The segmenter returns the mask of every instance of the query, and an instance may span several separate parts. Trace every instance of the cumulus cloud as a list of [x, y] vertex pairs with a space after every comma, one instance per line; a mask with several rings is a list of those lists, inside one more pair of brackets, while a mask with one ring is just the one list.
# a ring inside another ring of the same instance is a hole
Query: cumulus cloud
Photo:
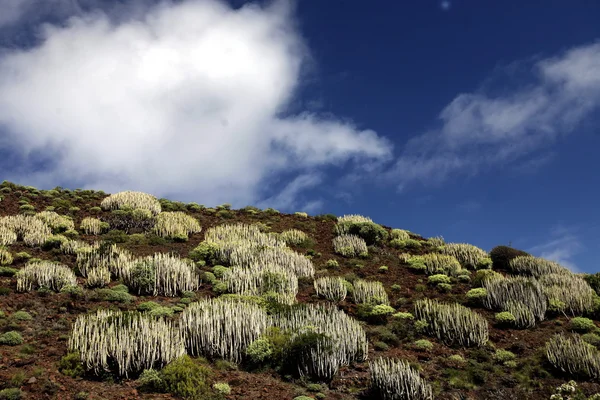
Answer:
[[[0, 146], [21, 157], [22, 169], [8, 178], [44, 187], [67, 183], [113, 192], [126, 189], [141, 190], [160, 196], [169, 196], [211, 204], [229, 202], [239, 205], [251, 204], [265, 195], [270, 179], [282, 173], [302, 176], [310, 169], [343, 165], [350, 160], [388, 160], [392, 151], [390, 142], [368, 129], [361, 129], [346, 121], [309, 112], [289, 116], [285, 111], [301, 83], [302, 72], [310, 55], [294, 25], [291, 10], [284, 1], [264, 8], [248, 5], [236, 10], [217, 0], [188, 0], [179, 3], [165, 2], [139, 9], [127, 19], [114, 19], [111, 13], [97, 9], [71, 18], [62, 26], [44, 25], [41, 31], [41, 41], [31, 49], [6, 51], [0, 60]], [[41, 171], [33, 169], [40, 154], [49, 160]], [[287, 200], [285, 195], [274, 198], [282, 204], [297, 205]]]
[[570, 133], [600, 105], [600, 42], [572, 49], [559, 56], [538, 60], [533, 66], [533, 83], [494, 95], [486, 86], [474, 93], [459, 94], [439, 113], [440, 127], [410, 140], [395, 164], [385, 175], [397, 182], [400, 190], [414, 183], [429, 184], [440, 183], [449, 177], [460, 174], [476, 174], [482, 169], [519, 160], [537, 150], [546, 148], [560, 136]]

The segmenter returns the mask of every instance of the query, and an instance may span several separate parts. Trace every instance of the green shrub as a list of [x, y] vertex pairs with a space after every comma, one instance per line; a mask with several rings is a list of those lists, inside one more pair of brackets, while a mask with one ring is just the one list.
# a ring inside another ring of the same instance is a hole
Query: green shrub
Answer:
[[212, 269], [212, 271], [216, 278], [221, 278], [226, 271], [229, 269], [221, 265], [215, 265]]
[[580, 336], [586, 342], [592, 345], [597, 347], [600, 346], [600, 337], [598, 334], [594, 333], [587, 333]]
[[515, 323], [516, 323], [516, 319], [514, 315], [507, 311], [503, 311], [505, 312], [500, 312], [495, 315], [495, 318], [496, 322], [502, 325], [511, 325]]
[[467, 299], [472, 302], [475, 303], [480, 303], [487, 295], [487, 290], [484, 288], [476, 288], [469, 290], [466, 294]]
[[388, 239], [388, 232], [382, 226], [371, 221], [362, 221], [346, 220], [342, 219], [340, 222], [339, 218], [336, 227], [336, 234], [339, 235], [346, 234], [355, 235], [363, 238], [368, 245], [374, 245]]
[[58, 364], [58, 368], [60, 372], [67, 376], [74, 377], [78, 377], [83, 375], [85, 371], [80, 356], [79, 352], [72, 352], [62, 357]]
[[219, 382], [221, 383], [216, 383], [212, 386], [214, 390], [218, 393], [222, 395], [229, 395], [231, 392], [231, 388], [229, 384], [227, 383]]
[[105, 301], [117, 302], [124, 303], [128, 303], [133, 300], [133, 296], [126, 292], [110, 289], [105, 288], [103, 289], [96, 289], [95, 292], [98, 299]]
[[484, 258], [479, 259], [475, 267], [479, 270], [484, 269], [491, 269], [493, 264], [492, 259], [488, 257], [484, 257]]
[[452, 285], [447, 283], [440, 283], [436, 285], [436, 289], [437, 289], [442, 292], [451, 292], [452, 290]]
[[10, 331], [0, 335], [0, 345], [5, 345], [12, 346], [19, 345], [23, 343], [23, 339], [20, 333], [15, 331]]
[[111, 244], [121, 243], [125, 243], [127, 242], [129, 238], [126, 232], [122, 230], [113, 229], [115, 230], [111, 230], [102, 236], [102, 240], [103, 240]]
[[597, 328], [594, 322], [590, 319], [582, 317], [575, 317], [570, 320], [570, 328], [575, 331], [584, 333], [589, 332]]
[[273, 346], [269, 340], [265, 338], [259, 338], [251, 343], [246, 349], [246, 354], [249, 358], [252, 363], [258, 364], [263, 363], [271, 357], [273, 353]]
[[211, 398], [212, 391], [208, 381], [212, 376], [212, 372], [206, 365], [201, 365], [196, 361], [192, 360], [189, 356], [185, 355], [167, 364], [160, 372], [160, 376], [163, 382], [164, 390], [187, 399], [207, 399]]
[[374, 346], [375, 350], [380, 351], [386, 351], [390, 349], [389, 345], [382, 341], [378, 341], [374, 343]]
[[503, 363], [507, 361], [511, 361], [515, 359], [516, 355], [510, 351], [502, 349], [497, 349], [493, 357], [497, 362]]
[[480, 287], [482, 286], [484, 281], [492, 279], [501, 279], [503, 278], [502, 274], [499, 273], [495, 271], [487, 269], [483, 270], [479, 270], [476, 272], [472, 281], [472, 285], [475, 287]]
[[388, 269], [388, 266], [380, 266], [378, 269], [379, 271], [384, 272], [388, 271], [389, 267]]
[[427, 351], [429, 351], [433, 349], [433, 343], [425, 339], [422, 339], [418, 340], [413, 343], [413, 347], [418, 350]]
[[442, 283], [450, 284], [451, 280], [447, 275], [441, 274], [436, 274], [434, 275], [429, 276], [428, 280], [428, 284], [435, 285]]
[[408, 312], [400, 312], [393, 314], [392, 317], [401, 320], [414, 320], [414, 316], [412, 313]]
[[22, 399], [23, 393], [19, 388], [8, 388], [0, 390], [0, 400], [18, 400]]
[[142, 387], [153, 390], [161, 390], [164, 386], [164, 382], [159, 371], [152, 369], [147, 369], [142, 372], [139, 376], [138, 381]]
[[529, 256], [529, 254], [521, 250], [515, 249], [511, 247], [505, 246], [496, 246], [490, 251], [489, 255], [492, 261], [494, 270], [495, 269], [509, 270], [510, 266], [509, 264], [511, 260], [519, 256]]
[[17, 321], [29, 321], [33, 319], [33, 318], [28, 312], [24, 311], [16, 311], [18, 312], [14, 312], [11, 316], [11, 319]]
[[61, 287], [60, 293], [64, 293], [68, 294], [73, 298], [77, 298], [83, 296], [83, 288], [77, 285], [67, 285], [62, 288]]
[[332, 259], [331, 259], [327, 261], [325, 265], [327, 269], [328, 268], [333, 269], [339, 268], [339, 264], [336, 260]]
[[207, 263], [214, 263], [216, 260], [218, 248], [219, 248], [217, 244], [210, 242], [202, 242], [188, 254], [190, 258], [195, 261], [203, 261]]

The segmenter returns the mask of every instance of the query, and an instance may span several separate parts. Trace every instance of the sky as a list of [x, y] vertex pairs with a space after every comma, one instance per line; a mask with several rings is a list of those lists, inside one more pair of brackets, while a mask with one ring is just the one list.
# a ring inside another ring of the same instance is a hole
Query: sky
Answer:
[[426, 237], [442, 235], [448, 242], [472, 243], [488, 251], [496, 245], [509, 245], [558, 262], [578, 272], [597, 272], [600, 241], [600, 159], [597, 155], [600, 139], [600, 1], [405, 0], [401, 1], [317, 0], [244, 1], [240, 0], [0, 0], [0, 179], [47, 189], [57, 186], [107, 191], [140, 190], [161, 197], [213, 206], [227, 202], [238, 208], [248, 205], [277, 208], [281, 211], [364, 215], [383, 225], [410, 230]]

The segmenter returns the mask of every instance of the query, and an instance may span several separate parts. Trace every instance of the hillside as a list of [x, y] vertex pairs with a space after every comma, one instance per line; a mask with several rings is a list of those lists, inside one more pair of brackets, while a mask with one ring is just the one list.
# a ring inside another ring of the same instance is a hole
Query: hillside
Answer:
[[450, 243], [378, 224], [363, 216], [287, 214], [250, 207], [232, 211], [228, 204], [214, 208], [165, 200], [130, 191], [110, 196], [101, 191], [56, 189], [43, 191], [3, 181], [0, 192], [0, 399], [168, 399], [172, 398], [235, 399], [547, 399], [572, 378], [577, 384], [572, 394], [563, 386], [563, 399], [587, 399], [600, 391], [599, 317], [598, 277], [576, 275], [559, 265], [502, 245], [488, 252], [470, 245]]

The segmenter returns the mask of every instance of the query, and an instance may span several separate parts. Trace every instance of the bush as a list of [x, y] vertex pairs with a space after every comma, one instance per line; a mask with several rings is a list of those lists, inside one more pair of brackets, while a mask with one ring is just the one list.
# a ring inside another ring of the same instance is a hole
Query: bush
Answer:
[[515, 249], [511, 247], [505, 246], [496, 246], [490, 251], [489, 255], [492, 261], [494, 270], [495, 269], [510, 270], [510, 266], [509, 264], [511, 260], [519, 256], [529, 256], [529, 254], [521, 250]]
[[203, 261], [207, 263], [212, 263], [216, 262], [217, 252], [219, 248], [217, 244], [210, 242], [202, 242], [188, 254], [190, 258], [195, 261]]
[[480, 270], [483, 269], [491, 269], [493, 264], [492, 259], [488, 257], [480, 258], [476, 265], [476, 269]]
[[221, 265], [215, 265], [212, 269], [212, 271], [216, 278], [221, 278], [226, 271], [229, 269]]
[[514, 360], [516, 357], [516, 355], [510, 351], [502, 349], [497, 349], [493, 357], [497, 362], [503, 363]]
[[442, 292], [451, 292], [452, 290], [452, 285], [447, 283], [440, 283], [436, 285], [436, 287], [437, 289]]
[[18, 271], [18, 269], [17, 268], [9, 267], [0, 267], [0, 276], [11, 277], [15, 275]]
[[185, 355], [167, 364], [161, 371], [160, 376], [163, 381], [164, 390], [181, 397], [189, 399], [210, 399], [212, 392], [208, 382], [213, 372], [206, 366], [192, 360], [189, 356]]
[[592, 333], [586, 333], [581, 336], [582, 339], [586, 342], [592, 345], [597, 347], [600, 346], [600, 337], [598, 334]]
[[246, 354], [249, 358], [252, 363], [259, 364], [263, 363], [271, 357], [273, 353], [273, 347], [271, 343], [268, 339], [264, 338], [259, 338], [251, 343], [246, 349]]
[[381, 242], [387, 240], [388, 236], [388, 232], [382, 226], [371, 221], [361, 221], [349, 219], [345, 219], [343, 217], [338, 219], [338, 222], [336, 226], [336, 234], [339, 235], [347, 234], [359, 236], [364, 239], [367, 245], [373, 245]]
[[16, 311], [18, 312], [14, 312], [11, 316], [11, 319], [17, 321], [29, 321], [33, 319], [33, 318], [28, 312], [24, 311]]
[[225, 395], [229, 395], [231, 392], [231, 388], [228, 383], [216, 383], [214, 384], [213, 385], [213, 389], [220, 394]]
[[109, 289], [96, 289], [95, 292], [98, 298], [103, 301], [107, 301], [124, 303], [128, 303], [132, 301], [134, 297], [129, 294], [130, 293]]
[[139, 377], [138, 381], [142, 387], [149, 389], [156, 390], [161, 390], [164, 386], [164, 382], [159, 371], [152, 369], [147, 369], [142, 372]]
[[584, 333], [589, 332], [595, 329], [596, 327], [595, 323], [590, 319], [582, 317], [575, 317], [570, 320], [570, 325], [571, 329], [575, 331]]
[[484, 281], [492, 279], [501, 279], [504, 277], [499, 273], [498, 272], [491, 270], [487, 269], [485, 270], [479, 270], [476, 272], [472, 281], [472, 285], [475, 287], [480, 287], [482, 286]]
[[467, 299], [471, 302], [476, 303], [480, 303], [487, 295], [487, 290], [484, 288], [476, 288], [469, 290], [466, 294]]
[[23, 339], [20, 333], [15, 331], [10, 331], [0, 335], [0, 345], [4, 345], [13, 346], [22, 344], [24, 340]]
[[102, 236], [102, 240], [103, 240], [111, 244], [122, 243], [123, 243], [127, 242], [129, 238], [126, 232], [122, 230], [119, 230], [115, 229], [108, 232]]
[[67, 376], [72, 377], [78, 377], [83, 375], [85, 371], [83, 366], [79, 352], [72, 352], [62, 357], [58, 364], [58, 368], [60, 372]]
[[496, 322], [500, 324], [501, 325], [511, 325], [516, 323], [516, 319], [514, 315], [508, 311], [504, 311], [496, 314], [495, 317]]
[[442, 274], [436, 274], [428, 277], [428, 284], [436, 285], [441, 283], [444, 284], [449, 284], [451, 281], [450, 277], [446, 275]]
[[393, 317], [400, 320], [414, 320], [414, 316], [412, 313], [408, 312], [399, 312], [392, 315], [392, 317]]
[[433, 343], [425, 339], [420, 339], [422, 340], [418, 340], [413, 343], [413, 347], [419, 350], [425, 351], [429, 351], [433, 349]]
[[23, 392], [18, 388], [6, 388], [8, 389], [4, 389], [0, 390], [0, 400], [19, 400], [22, 398]]

